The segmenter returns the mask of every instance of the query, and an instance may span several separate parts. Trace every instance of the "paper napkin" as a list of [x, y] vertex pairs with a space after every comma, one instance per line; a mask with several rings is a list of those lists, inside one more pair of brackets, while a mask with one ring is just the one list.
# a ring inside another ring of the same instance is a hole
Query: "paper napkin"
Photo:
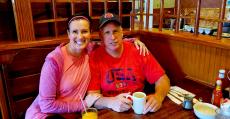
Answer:
[[[191, 97], [195, 97], [195, 94], [188, 91], [177, 86], [172, 86], [171, 85], [170, 90], [167, 95], [169, 99], [176, 103], [176, 104], [180, 105], [184, 100], [184, 95], [187, 94], [191, 96]], [[198, 102], [198, 100], [194, 98], [193, 101], [194, 103]]]

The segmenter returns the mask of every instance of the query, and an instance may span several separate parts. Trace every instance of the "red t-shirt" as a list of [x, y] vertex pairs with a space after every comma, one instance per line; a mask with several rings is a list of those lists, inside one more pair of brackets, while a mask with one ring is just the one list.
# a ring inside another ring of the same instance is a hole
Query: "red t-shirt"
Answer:
[[156, 60], [152, 55], [152, 54], [145, 56], [140, 55], [138, 50], [137, 50], [133, 44], [124, 41], [123, 46], [124, 44], [124, 49], [122, 54], [120, 58], [115, 58], [111, 56], [105, 51], [105, 47], [103, 46], [102, 46], [91, 53], [90, 58], [91, 81], [88, 90], [101, 90], [103, 96], [115, 96], [121, 93], [128, 92], [129, 92], [143, 91], [144, 85], [144, 80], [146, 80], [151, 84], [155, 83], [160, 77], [164, 75], [164, 71], [157, 61]]

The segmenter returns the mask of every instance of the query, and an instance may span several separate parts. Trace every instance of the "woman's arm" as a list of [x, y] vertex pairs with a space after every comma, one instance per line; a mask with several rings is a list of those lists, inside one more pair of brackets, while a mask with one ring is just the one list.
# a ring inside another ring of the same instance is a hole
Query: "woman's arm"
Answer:
[[[108, 108], [118, 112], [122, 112], [126, 111], [130, 109], [132, 104], [131, 100], [130, 100], [126, 98], [129, 94], [130, 93], [122, 93], [114, 97], [104, 97], [102, 96], [95, 102], [94, 107], [98, 108], [99, 109], [103, 109]], [[96, 93], [97, 95], [99, 91], [90, 91], [89, 90], [88, 95], [94, 94]]]
[[[47, 60], [46, 60], [43, 66], [41, 73], [39, 91], [39, 104], [42, 112], [45, 113], [63, 113], [78, 112], [82, 110], [83, 108], [82, 103], [79, 99], [79, 101], [64, 101], [57, 98], [60, 85], [61, 71], [59, 71], [59, 68], [57, 64], [54, 60], [49, 59]], [[90, 95], [92, 96], [87, 96], [83, 102], [85, 106], [89, 107], [100, 97], [97, 95]], [[83, 94], [82, 96], [83, 98], [85, 94]]]
[[[84, 108], [83, 107], [79, 101], [63, 101], [58, 99], [57, 96], [58, 91], [60, 84], [61, 73], [57, 64], [54, 60], [48, 59], [46, 59], [41, 72], [39, 90], [39, 104], [42, 112], [45, 113], [64, 113], [80, 111]], [[86, 104], [86, 102], [83, 103]]]
[[139, 38], [125, 38], [122, 40], [134, 43], [135, 47], [139, 50], [140, 50], [140, 55], [146, 56], [144, 55], [149, 55], [149, 52], [147, 48], [144, 43], [139, 40]]

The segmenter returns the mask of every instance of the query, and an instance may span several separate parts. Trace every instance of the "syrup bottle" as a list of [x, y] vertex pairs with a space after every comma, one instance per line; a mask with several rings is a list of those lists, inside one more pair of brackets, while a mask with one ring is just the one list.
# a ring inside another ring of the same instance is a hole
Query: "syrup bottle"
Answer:
[[222, 90], [221, 89], [222, 81], [221, 80], [217, 80], [216, 83], [216, 87], [213, 91], [211, 102], [212, 104], [218, 106], [216, 107], [220, 107], [221, 100], [223, 97]]

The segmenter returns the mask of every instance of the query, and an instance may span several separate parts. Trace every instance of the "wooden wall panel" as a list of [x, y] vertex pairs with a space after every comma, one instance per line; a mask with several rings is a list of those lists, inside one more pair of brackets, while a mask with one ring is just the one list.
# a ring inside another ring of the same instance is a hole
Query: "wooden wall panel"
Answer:
[[35, 40], [34, 31], [32, 16], [32, 14], [30, 0], [12, 0], [12, 3], [14, 11], [14, 15], [16, 24], [18, 40], [20, 42], [30, 41], [34, 41]]
[[215, 67], [215, 63], [214, 63], [216, 56], [215, 57], [216, 48], [210, 48], [210, 53], [209, 64], [208, 77], [206, 77], [210, 80], [207, 80], [211, 83], [213, 83], [215, 82], [212, 82], [212, 78], [214, 77], [215, 72], [214, 71]]
[[[223, 0], [202, 0], [201, 3], [201, 7], [204, 8], [219, 8], [221, 5], [221, 1]], [[196, 7], [197, 0], [189, 0], [191, 1], [185, 0], [181, 0], [181, 7], [184, 8], [192, 8]]]
[[169, 76], [173, 81], [181, 81], [182, 78], [186, 76], [188, 78], [192, 79], [210, 86], [214, 86], [216, 77], [218, 76], [218, 70], [222, 68], [225, 69], [230, 70], [230, 50], [226, 49], [218, 48], [203, 44], [199, 44], [190, 42], [181, 41], [176, 37], [170, 37], [166, 35], [159, 35], [153, 33], [151, 34], [142, 34], [141, 32], [141, 37], [142, 41], [146, 44], [149, 49], [160, 63], [164, 69], [165, 69]]
[[202, 79], [206, 79], [207, 82], [211, 81], [210, 80], [208, 76], [209, 72], [210, 60], [209, 60], [211, 55], [210, 54], [210, 49], [212, 48], [208, 47], [205, 47], [205, 54], [204, 61], [206, 61], [206, 62], [203, 67], [204, 67], [203, 74], [206, 74], [201, 76], [203, 76]]
[[[201, 78], [199, 79], [204, 79], [205, 82], [207, 82], [207, 79], [203, 78], [205, 77], [203, 76], [207, 74], [204, 74], [204, 69], [205, 71], [204, 67], [207, 63], [205, 60], [206, 51], [205, 50], [206, 47], [201, 45], [200, 44], [200, 49], [198, 51], [200, 54], [198, 62], [198, 69], [197, 76]], [[187, 72], [185, 73], [190, 73], [188, 72]]]

